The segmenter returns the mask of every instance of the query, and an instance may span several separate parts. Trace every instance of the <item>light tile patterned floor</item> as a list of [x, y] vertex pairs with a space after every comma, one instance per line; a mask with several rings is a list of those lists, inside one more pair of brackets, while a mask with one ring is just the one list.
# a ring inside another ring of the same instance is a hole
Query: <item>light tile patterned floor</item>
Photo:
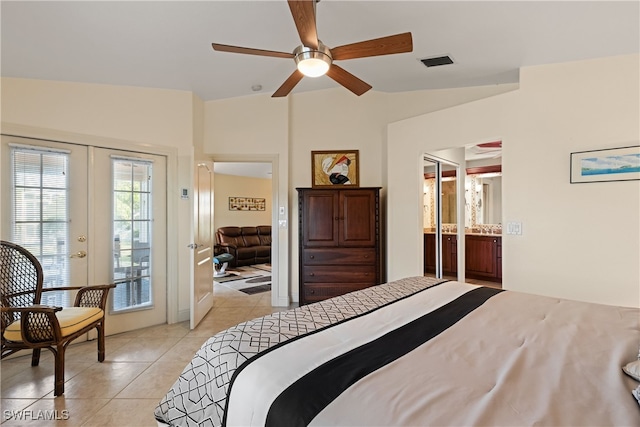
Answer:
[[[39, 367], [30, 367], [30, 352], [21, 352], [22, 356], [0, 361], [1, 385], [1, 415], [2, 427], [17, 426], [119, 426], [158, 426], [152, 415], [156, 405], [168, 390], [196, 351], [208, 337], [235, 324], [285, 308], [271, 308], [271, 292], [249, 295], [216, 284], [214, 294], [214, 307], [196, 329], [190, 331], [188, 322], [171, 325], [162, 325], [106, 337], [106, 360], [102, 363], [97, 362], [96, 341], [73, 344], [66, 351], [65, 394], [54, 399], [53, 392], [53, 358], [51, 352], [43, 350]], [[24, 417], [41, 419], [17, 420], [8, 418], [12, 411], [20, 411]], [[58, 415], [59, 420], [44, 420], [44, 418]]]

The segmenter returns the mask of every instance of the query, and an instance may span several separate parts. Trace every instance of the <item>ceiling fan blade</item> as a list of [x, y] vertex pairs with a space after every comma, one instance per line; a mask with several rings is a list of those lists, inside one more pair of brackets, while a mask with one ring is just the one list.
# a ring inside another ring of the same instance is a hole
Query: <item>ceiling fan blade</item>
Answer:
[[328, 76], [343, 86], [351, 91], [355, 94], [359, 96], [363, 94], [372, 88], [372, 86], [363, 81], [358, 78], [337, 65], [332, 64], [327, 72], [327, 76]]
[[276, 91], [271, 97], [283, 97], [288, 95], [291, 91], [299, 82], [304, 76], [301, 72], [296, 69], [287, 79]]
[[280, 52], [276, 51], [272, 51], [259, 49], [249, 48], [227, 45], [222, 44], [212, 43], [213, 50], [226, 52], [247, 54], [265, 56], [271, 57], [290, 58], [294, 57], [293, 53]]
[[315, 0], [287, 0], [297, 29], [297, 30], [303, 45], [314, 49], [318, 49], [318, 40], [315, 15]]
[[376, 56], [400, 53], [409, 52], [413, 50], [411, 32], [374, 39], [341, 46], [331, 49], [331, 52], [333, 60], [342, 60]]

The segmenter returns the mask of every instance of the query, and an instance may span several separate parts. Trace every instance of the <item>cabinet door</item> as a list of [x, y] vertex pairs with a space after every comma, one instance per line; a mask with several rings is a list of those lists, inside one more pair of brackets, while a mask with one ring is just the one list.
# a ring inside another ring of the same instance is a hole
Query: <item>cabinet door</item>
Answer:
[[497, 278], [501, 280], [502, 278], [502, 254], [501, 237], [496, 237], [497, 243], [496, 241], [497, 246], [496, 263], [496, 274]]
[[436, 250], [435, 245], [436, 241], [435, 238], [435, 234], [425, 233], [424, 236], [424, 273], [435, 273], [436, 265]]
[[442, 240], [443, 238], [442, 251], [442, 261], [443, 273], [451, 275], [457, 274], [457, 236], [453, 235], [444, 235], [443, 233]]
[[497, 277], [496, 258], [497, 260], [497, 238], [489, 236], [476, 236], [466, 235], [466, 246], [465, 250], [466, 256], [466, 271], [472, 274], [489, 277]]
[[339, 214], [339, 242], [340, 246], [351, 247], [368, 247], [375, 246], [376, 240], [376, 195], [375, 191], [369, 190], [351, 190], [347, 191], [340, 191], [339, 200], [340, 211]]
[[303, 244], [306, 247], [328, 247], [337, 246], [339, 232], [338, 227], [339, 221], [338, 192], [331, 190], [325, 191], [311, 191], [303, 193], [303, 218], [302, 222]]

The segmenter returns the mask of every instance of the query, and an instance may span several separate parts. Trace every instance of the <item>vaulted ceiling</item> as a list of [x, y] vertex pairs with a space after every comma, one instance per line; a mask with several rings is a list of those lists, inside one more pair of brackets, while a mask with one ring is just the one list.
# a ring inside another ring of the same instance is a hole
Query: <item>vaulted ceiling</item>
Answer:
[[[291, 52], [300, 42], [286, 1], [6, 1], [1, 2], [1, 72], [3, 77], [13, 77], [149, 87], [191, 91], [204, 100], [210, 100], [274, 92], [296, 67], [293, 60], [212, 51], [211, 42], [286, 52]], [[391, 92], [487, 85], [518, 82], [519, 67], [626, 54], [639, 53], [639, 1], [499, 1], [356, 1], [322, 0], [316, 6], [318, 37], [331, 47], [409, 31], [413, 34], [414, 52], [342, 61], [340, 66], [373, 86], [373, 90]], [[337, 83], [324, 76], [315, 79], [305, 78], [291, 93], [337, 87]], [[418, 60], [448, 54], [455, 62], [450, 65], [427, 68]]]

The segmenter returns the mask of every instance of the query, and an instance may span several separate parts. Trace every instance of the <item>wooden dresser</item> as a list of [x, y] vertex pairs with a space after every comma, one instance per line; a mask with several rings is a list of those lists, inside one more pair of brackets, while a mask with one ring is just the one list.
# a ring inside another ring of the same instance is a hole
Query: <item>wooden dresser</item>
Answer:
[[380, 238], [380, 211], [379, 188], [361, 188], [345, 187], [338, 189], [321, 189], [297, 188], [299, 208], [299, 297], [300, 305], [311, 303], [381, 283], [382, 278]]

